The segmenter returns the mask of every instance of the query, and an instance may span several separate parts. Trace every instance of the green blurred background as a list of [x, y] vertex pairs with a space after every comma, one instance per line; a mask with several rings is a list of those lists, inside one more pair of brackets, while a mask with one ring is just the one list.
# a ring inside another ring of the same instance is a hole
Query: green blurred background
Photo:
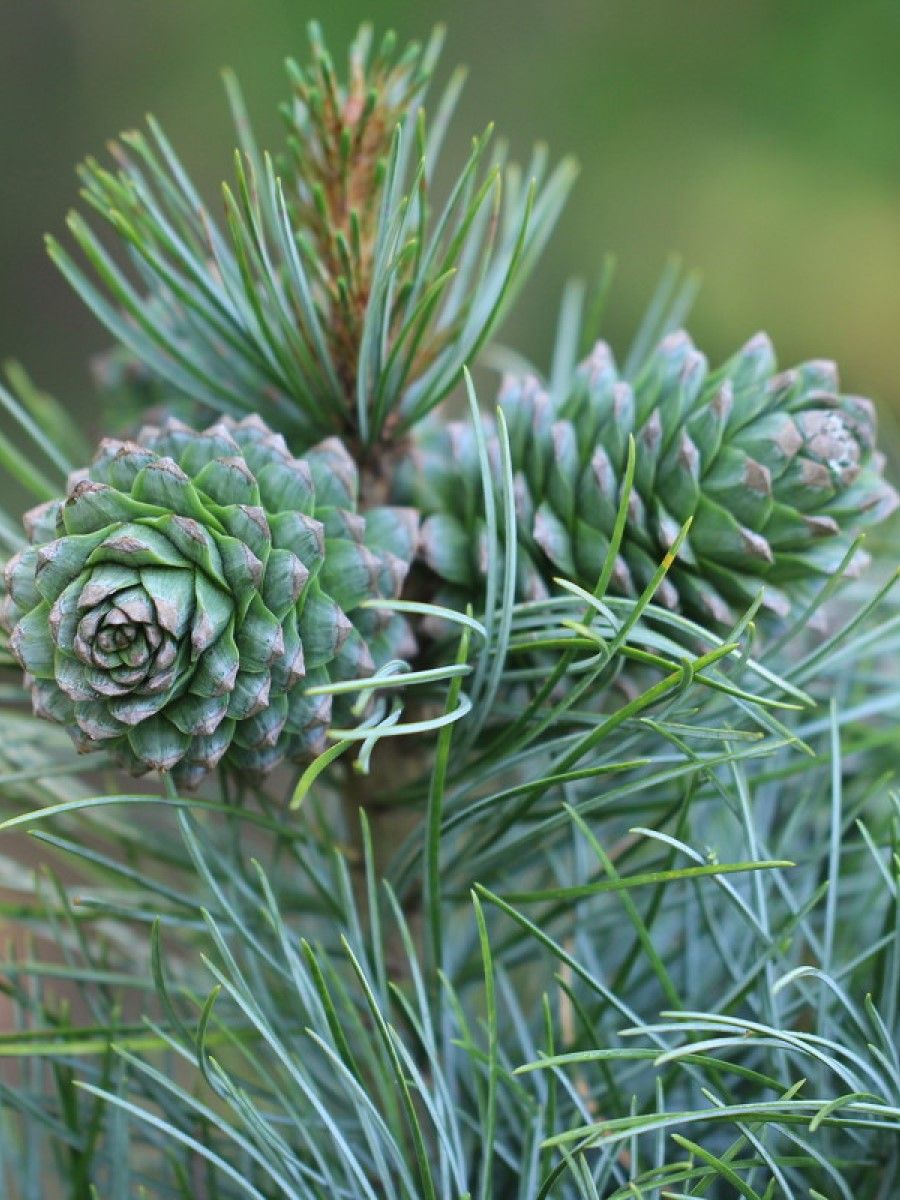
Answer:
[[595, 272], [605, 251], [615, 251], [619, 264], [610, 333], [621, 338], [635, 322], [670, 251], [700, 270], [704, 284], [690, 324], [710, 356], [725, 355], [760, 326], [774, 334], [781, 362], [824, 354], [840, 361], [845, 385], [900, 409], [900, 142], [900, 3], [896, 0], [463, 0], [447, 5], [428, 0], [328, 3], [299, 0], [0, 0], [0, 355], [20, 357], [36, 377], [91, 421], [87, 357], [107, 340], [44, 257], [42, 234], [63, 229], [64, 214], [77, 196], [73, 165], [85, 153], [102, 154], [106, 138], [154, 111], [212, 199], [217, 181], [229, 173], [230, 133], [218, 71], [225, 63], [237, 69], [260, 133], [276, 133], [275, 104], [283, 93], [282, 58], [305, 53], [305, 21], [318, 15], [338, 56], [360, 18], [396, 27], [403, 37], [421, 36], [439, 19], [449, 26], [444, 68], [465, 62], [471, 70], [447, 159], [460, 161], [470, 136], [492, 118], [521, 159], [535, 140], [546, 140], [557, 157], [572, 150], [582, 164], [581, 178], [553, 243], [503, 338], [543, 362], [562, 282], [571, 272]]

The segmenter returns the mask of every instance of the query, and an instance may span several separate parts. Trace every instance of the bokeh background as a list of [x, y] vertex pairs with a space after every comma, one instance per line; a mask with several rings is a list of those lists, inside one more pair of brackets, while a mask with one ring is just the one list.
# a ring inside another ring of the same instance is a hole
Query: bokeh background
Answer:
[[773, 333], [782, 362], [824, 354], [840, 361], [845, 385], [900, 411], [900, 2], [896, 0], [492, 0], [327, 0], [0, 0], [0, 357], [15, 356], [90, 424], [92, 403], [86, 358], [107, 340], [44, 256], [42, 234], [63, 231], [65, 211], [76, 200], [75, 162], [87, 153], [102, 155], [106, 138], [155, 112], [212, 199], [217, 181], [230, 173], [228, 117], [217, 73], [225, 63], [238, 69], [259, 132], [277, 134], [276, 104], [283, 92], [282, 59], [305, 53], [305, 21], [318, 15], [337, 55], [361, 18], [393, 26], [405, 37], [423, 35], [438, 19], [449, 25], [444, 67], [467, 62], [470, 72], [447, 159], [461, 161], [470, 135], [492, 118], [521, 159], [535, 140], [546, 140], [556, 156], [572, 151], [582, 163], [581, 178], [551, 247], [502, 337], [541, 362], [549, 348], [558, 293], [568, 274], [596, 271], [605, 251], [615, 251], [619, 266], [609, 332], [622, 339], [636, 321], [667, 255], [674, 250], [701, 272], [703, 287], [691, 320], [694, 335], [711, 356], [725, 355], [760, 326]]

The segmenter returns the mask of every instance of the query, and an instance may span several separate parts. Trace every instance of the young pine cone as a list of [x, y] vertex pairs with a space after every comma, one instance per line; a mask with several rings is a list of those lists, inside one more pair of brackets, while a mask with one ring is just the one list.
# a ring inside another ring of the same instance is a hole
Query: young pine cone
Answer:
[[178, 781], [193, 786], [222, 759], [241, 771], [266, 772], [284, 760], [309, 758], [322, 750], [333, 713], [330, 695], [307, 695], [308, 686], [367, 676], [385, 659], [410, 655], [415, 646], [405, 619], [363, 602], [398, 597], [415, 547], [418, 520], [410, 509], [384, 507], [358, 514], [356, 466], [339, 440], [329, 438], [297, 460], [258, 417], [236, 423], [227, 417], [200, 433], [174, 421], [144, 429], [135, 442], [104, 441], [90, 467], [71, 480], [67, 498], [42, 505], [25, 517], [29, 544], [7, 563], [1, 622], [10, 635], [9, 647], [25, 671], [36, 713], [66, 725], [80, 749], [107, 748], [133, 771], [170, 770]]
[[[837, 569], [859, 531], [880, 521], [897, 506], [897, 492], [882, 478], [883, 461], [875, 449], [875, 416], [870, 400], [840, 394], [834, 364], [817, 360], [778, 374], [770, 341], [759, 334], [714, 373], [685, 333], [674, 333], [663, 339], [633, 384], [620, 378], [610, 349], [601, 342], [574, 374], [568, 393], [557, 408], [534, 378], [507, 379], [498, 400], [508, 426], [515, 485], [519, 597], [545, 596], [555, 575], [569, 578], [592, 590], [608, 555], [631, 434], [636, 441], [636, 467], [625, 533], [610, 584], [613, 591], [633, 597], [648, 584], [688, 517], [693, 521], [677, 558], [657, 592], [655, 601], [704, 623], [728, 624], [762, 592], [764, 609], [783, 617]], [[487, 556], [482, 485], [473, 430], [457, 422], [422, 433], [404, 487], [424, 516], [420, 554], [448, 586], [447, 603], [480, 590]], [[495, 482], [500, 476], [496, 432], [489, 421], [487, 433]]]

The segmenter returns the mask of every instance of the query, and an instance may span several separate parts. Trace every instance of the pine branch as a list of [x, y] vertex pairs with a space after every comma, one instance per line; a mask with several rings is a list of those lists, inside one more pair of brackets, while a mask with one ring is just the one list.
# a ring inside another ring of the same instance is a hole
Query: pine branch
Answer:
[[[240, 149], [215, 222], [157, 124], [120, 141], [115, 174], [91, 161], [82, 170], [87, 205], [121, 237], [125, 266], [81, 215], [69, 222], [89, 269], [53, 242], [54, 259], [121, 344], [99, 367], [108, 387], [133, 394], [123, 422], [153, 406], [217, 417], [204, 434], [171, 420], [103, 448], [92, 467], [67, 414], [13, 367], [0, 403], [15, 429], [0, 444], [0, 464], [37, 503], [25, 522], [0, 521], [8, 550], [0, 667], [24, 660], [40, 717], [26, 712], [20, 674], [0, 680], [0, 911], [18, 938], [0, 973], [0, 1000], [12, 1018], [0, 1035], [0, 1181], [11, 1200], [86, 1200], [334, 1200], [632, 1200], [639, 1195], [890, 1199], [900, 1168], [897, 715], [900, 613], [891, 565], [852, 579], [863, 526], [895, 502], [875, 446], [871, 411], [817, 362], [780, 376], [760, 338], [716, 371], [678, 334], [694, 287], [670, 267], [620, 368], [594, 345], [610, 288], [607, 268], [591, 301], [577, 284], [566, 290], [548, 379], [513, 386], [495, 422], [483, 421], [469, 380], [470, 423], [417, 430], [496, 327], [538, 255], [571, 179], [537, 153], [524, 181], [481, 136], [441, 207], [433, 195], [435, 166], [462, 80], [454, 75], [427, 126], [422, 112], [441, 37], [404, 51], [361, 30], [342, 81], [315, 26], [309, 67], [290, 63], [285, 148], [272, 156], [257, 146], [236, 82], [225, 80]], [[414, 589], [399, 597], [418, 515], [371, 504], [390, 487], [410, 434], [431, 471], [416, 500], [434, 514], [424, 556], [450, 586], [444, 605], [422, 601], [434, 581], [419, 563]], [[143, 766], [174, 767], [173, 746], [199, 793], [180, 794], [168, 769], [127, 790], [105, 754], [77, 757], [67, 727], [87, 746], [130, 747]], [[785, 609], [774, 583], [794, 605], [773, 639], [755, 637], [764, 605]], [[24, 833], [43, 864], [33, 882], [19, 860]], [[273, 772], [300, 739], [319, 756]]]
[[114, 364], [111, 378], [161, 379], [170, 389], [219, 412], [261, 414], [282, 429], [299, 449], [333, 432], [366, 449], [406, 432], [453, 388], [503, 316], [532, 266], [561, 208], [574, 174], [568, 161], [547, 176], [544, 154], [537, 153], [524, 176], [489, 153], [490, 131], [474, 140], [471, 154], [441, 208], [432, 194], [437, 157], [462, 81], [456, 75], [437, 104], [433, 128], [427, 133], [422, 104], [439, 52], [441, 36], [397, 54], [390, 36], [371, 54], [371, 32], [364, 27], [351, 48], [348, 81], [341, 84], [319, 31], [312, 27], [312, 65], [287, 64], [293, 99], [284, 108], [288, 144], [277, 160], [257, 146], [234, 78], [226, 79], [239, 141], [233, 185], [223, 185], [224, 225], [220, 225], [200, 198], [162, 130], [151, 120], [148, 133], [129, 133], [114, 148], [116, 174], [90, 159], [81, 169], [85, 200], [115, 231], [128, 251], [134, 274], [122, 271], [82, 216], [73, 212], [68, 224], [100, 287], [55, 239], [50, 239], [50, 254], [77, 291], [135, 361]]

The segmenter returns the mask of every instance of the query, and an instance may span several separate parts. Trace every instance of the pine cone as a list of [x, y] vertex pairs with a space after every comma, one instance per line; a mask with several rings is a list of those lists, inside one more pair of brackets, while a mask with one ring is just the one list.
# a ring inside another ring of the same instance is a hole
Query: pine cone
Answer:
[[[782, 617], [837, 569], [858, 531], [886, 517], [898, 504], [897, 492], [882, 478], [883, 460], [875, 449], [875, 414], [870, 400], [840, 394], [835, 366], [818, 360], [778, 374], [769, 338], [758, 334], [716, 372], [683, 331], [664, 338], [632, 385], [620, 378], [610, 349], [601, 342], [575, 372], [568, 392], [557, 410], [534, 377], [506, 380], [499, 401], [509, 429], [516, 495], [519, 598], [546, 596], [553, 576], [563, 576], [593, 589], [608, 553], [631, 433], [636, 439], [636, 472], [627, 527], [610, 586], [615, 592], [632, 597], [647, 585], [687, 518], [692, 518], [691, 530], [655, 599], [704, 623], [729, 623], [763, 591], [763, 607]], [[464, 423], [430, 429], [420, 437], [407, 490], [425, 515], [419, 551], [425, 562], [453, 588], [470, 596], [480, 586], [486, 563], [483, 495], [473, 430]], [[496, 478], [499, 474], [496, 432], [488, 421], [488, 439]]]
[[365, 599], [398, 597], [414, 550], [418, 520], [410, 509], [382, 508], [356, 513], [357, 468], [340, 441], [328, 439], [299, 459], [255, 416], [236, 423], [228, 417], [199, 433], [175, 421], [143, 429], [135, 442], [103, 441], [91, 467], [70, 480], [67, 497], [32, 510], [25, 522], [30, 544], [7, 563], [1, 622], [10, 635], [10, 649], [24, 669], [37, 714], [66, 724], [80, 749], [107, 747], [133, 771], [171, 770], [179, 781], [192, 786], [222, 759], [239, 769], [262, 774], [284, 760], [310, 757], [322, 750], [332, 714], [331, 696], [307, 696], [307, 686], [366, 676], [384, 659], [411, 654], [414, 648], [408, 624], [395, 613], [359, 607]]

